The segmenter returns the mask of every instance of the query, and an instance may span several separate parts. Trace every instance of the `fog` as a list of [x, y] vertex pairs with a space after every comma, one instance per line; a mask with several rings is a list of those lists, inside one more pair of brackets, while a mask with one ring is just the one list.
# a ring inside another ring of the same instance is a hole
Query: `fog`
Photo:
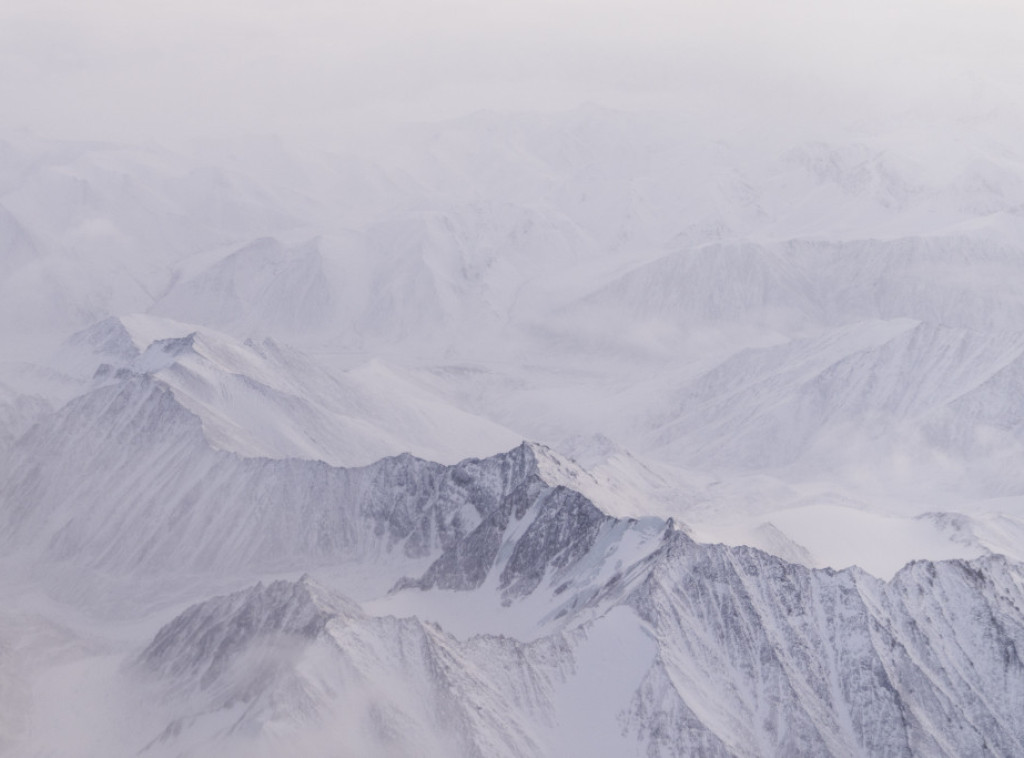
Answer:
[[1009, 0], [871, 0], [854, 4], [809, 0], [700, 2], [567, 0], [492, 3], [478, 0], [380, 1], [273, 0], [152, 2], [48, 0], [6, 0], [0, 9], [0, 129], [22, 129], [55, 137], [155, 139], [182, 136], [278, 133], [322, 138], [344, 134], [356, 126], [386, 121], [448, 118], [476, 110], [563, 110], [589, 101], [614, 107], [688, 110], [749, 120], [857, 121], [899, 118], [975, 118], [1018, 108], [1012, 79], [1024, 60], [1024, 9]]

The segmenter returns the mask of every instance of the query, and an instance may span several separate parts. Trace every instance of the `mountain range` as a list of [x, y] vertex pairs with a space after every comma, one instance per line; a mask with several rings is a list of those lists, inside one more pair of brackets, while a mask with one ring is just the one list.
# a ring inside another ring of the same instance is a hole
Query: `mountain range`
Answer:
[[0, 754], [35, 756], [377, 755], [382, 756], [1013, 756], [1023, 752], [1024, 553], [1024, 422], [1017, 399], [1024, 384], [1024, 158], [997, 123], [958, 123], [926, 142], [898, 128], [800, 139], [747, 132], [707, 135], [684, 121], [590, 107], [553, 115], [481, 113], [446, 123], [409, 126], [343, 155], [274, 138], [195, 144], [187, 150], [9, 137], [0, 154]]

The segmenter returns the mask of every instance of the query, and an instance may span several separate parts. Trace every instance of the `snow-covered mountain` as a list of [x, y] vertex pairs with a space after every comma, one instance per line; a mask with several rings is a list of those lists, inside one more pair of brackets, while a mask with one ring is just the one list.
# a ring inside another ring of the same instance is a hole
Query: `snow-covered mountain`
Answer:
[[[105, 712], [79, 740], [111, 751], [198, 755], [267, 750], [294, 738], [313, 756], [339, 749], [458, 755], [551, 755], [570, 745], [588, 745], [599, 754], [823, 754], [963, 755], [984, 750], [1011, 756], [1024, 740], [1016, 716], [1024, 683], [1024, 667], [1014, 652], [1024, 641], [1020, 566], [1003, 558], [910, 565], [887, 584], [858, 570], [810, 570], [748, 548], [696, 544], [669, 521], [616, 519], [558, 481], [581, 476], [573, 464], [541, 448], [523, 445], [506, 454], [447, 467], [404, 456], [360, 469], [337, 469], [316, 461], [252, 459], [212, 448], [198, 419], [151, 375], [130, 374], [81, 396], [36, 426], [16, 444], [3, 496], [7, 552], [61, 585], [47, 590], [65, 602], [97, 609], [112, 586], [105, 577], [131, 577], [137, 591], [106, 599], [108, 619], [155, 611], [143, 598], [158, 586], [170, 597], [201, 585], [311, 569], [322, 579], [273, 582], [195, 605], [157, 631], [148, 645], [114, 670], [99, 677], [112, 699], [145, 692], [115, 706], [139, 715], [115, 726]], [[36, 736], [25, 749], [42, 753], [56, 745]], [[359, 594], [369, 611], [335, 593]], [[599, 698], [587, 694], [598, 682], [611, 689]]]
[[899, 128], [808, 136], [701, 132], [688, 121], [588, 107], [557, 115], [478, 114], [446, 123], [418, 125], [342, 156], [276, 139], [197, 144], [191, 151], [11, 138], [0, 145], [0, 753], [15, 755], [279, 755], [284, 748], [310, 755], [835, 755], [1019, 755], [1021, 734], [1024, 493], [1020, 391], [1024, 384], [1024, 155], [992, 122], [952, 123], [918, 141]]
[[[305, 579], [256, 587], [192, 607], [161, 629], [128, 671], [162, 695], [161, 710], [189, 709], [156, 739], [153, 754], [171, 754], [201, 733], [213, 743], [196, 752], [241, 749], [266, 733], [272, 746], [295, 738], [315, 756], [341, 750], [404, 754], [543, 756], [575, 749], [599, 755], [1014, 755], [1024, 740], [1017, 717], [1021, 696], [1020, 568], [999, 560], [975, 563], [913, 564], [887, 585], [853, 569], [840, 573], [805, 570], [751, 550], [697, 545], [674, 531], [656, 552], [615, 578], [562, 631], [526, 643], [485, 633], [462, 640], [414, 619], [370, 616]], [[989, 635], [985, 618], [994, 616], [1008, 621]]]
[[452, 463], [473, 453], [490, 454], [515, 445], [522, 437], [485, 419], [468, 414], [406, 377], [400, 368], [375, 359], [342, 372], [331, 373], [310, 356], [270, 338], [241, 341], [206, 327], [137, 314], [120, 318], [111, 317], [71, 336], [55, 355], [51, 365], [74, 382], [77, 392], [127, 375], [150, 376], [172, 391], [176, 399], [201, 419], [205, 436], [216, 447], [251, 456], [299, 457], [347, 465], [367, 464], [398, 450]]
[[[100, 569], [141, 582], [236, 578], [314, 565], [321, 580], [274, 581], [193, 605], [160, 628], [142, 651], [107, 652], [119, 665], [103, 669], [92, 655], [82, 673], [109, 698], [74, 740], [109, 751], [161, 755], [270, 754], [295, 740], [310, 756], [363, 751], [411, 755], [553, 755], [577, 745], [596, 755], [879, 755], [1015, 754], [1024, 739], [1017, 716], [1024, 686], [1024, 666], [1015, 652], [1024, 641], [1020, 565], [997, 556], [972, 562], [913, 563], [887, 583], [858, 570], [810, 570], [749, 548], [697, 544], [668, 522], [615, 519], [572, 490], [543, 480], [552, 454], [524, 445], [509, 453], [447, 468], [406, 457], [356, 471], [297, 461], [268, 478], [269, 461], [224, 460], [207, 481], [248, 481], [236, 491], [214, 486], [220, 506], [165, 489], [168, 516], [115, 491], [93, 510], [68, 521], [42, 501], [29, 503], [37, 517], [6, 526], [5, 533], [76, 573]], [[141, 403], [160, 410], [161, 424], [175, 433], [169, 395], [143, 391]], [[105, 405], [140, 429], [148, 418], [122, 399]], [[69, 737], [36, 736], [23, 744], [41, 755]], [[342, 586], [366, 594], [369, 613], [327, 586]], [[371, 583], [353, 565], [374, 568]], [[129, 379], [124, 391], [138, 393], [139, 379]], [[270, 479], [291, 496], [267, 491]], [[133, 456], [139, 440], [123, 440]]]

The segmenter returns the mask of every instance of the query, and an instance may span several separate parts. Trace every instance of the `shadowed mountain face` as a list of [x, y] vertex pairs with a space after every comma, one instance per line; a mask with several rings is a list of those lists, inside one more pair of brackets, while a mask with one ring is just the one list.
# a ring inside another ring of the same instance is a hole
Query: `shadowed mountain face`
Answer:
[[[412, 558], [430, 556], [470, 530], [522, 481], [533, 459], [528, 446], [504, 457], [449, 468], [405, 455], [359, 469], [340, 469], [317, 461], [252, 459], [212, 448], [203, 433], [201, 420], [181, 405], [167, 386], [147, 375], [132, 375], [82, 396], [38, 424], [14, 446], [4, 493], [5, 537], [10, 545], [32, 546], [47, 558], [116, 571], [156, 574], [173, 569], [195, 570], [284, 568], [325, 561], [356, 560], [380, 551], [396, 550]], [[483, 491], [478, 478], [493, 486]], [[82, 502], [97, 504], [85, 510]]]

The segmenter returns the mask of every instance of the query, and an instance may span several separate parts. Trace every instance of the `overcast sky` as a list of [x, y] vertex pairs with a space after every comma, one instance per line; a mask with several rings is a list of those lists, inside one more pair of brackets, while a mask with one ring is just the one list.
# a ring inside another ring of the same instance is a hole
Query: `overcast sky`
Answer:
[[4, 0], [0, 5], [0, 129], [23, 127], [54, 136], [137, 138], [170, 134], [283, 133], [326, 134], [365, 118], [442, 118], [480, 109], [564, 109], [588, 100], [613, 106], [714, 107], [741, 109], [753, 118], [808, 117], [824, 113], [846, 118], [905, 112], [978, 114], [1017, 97], [1024, 60], [1024, 4], [1016, 0], [697, 0], [521, 0], [515, 2], [472, 0], [177, 0]]

